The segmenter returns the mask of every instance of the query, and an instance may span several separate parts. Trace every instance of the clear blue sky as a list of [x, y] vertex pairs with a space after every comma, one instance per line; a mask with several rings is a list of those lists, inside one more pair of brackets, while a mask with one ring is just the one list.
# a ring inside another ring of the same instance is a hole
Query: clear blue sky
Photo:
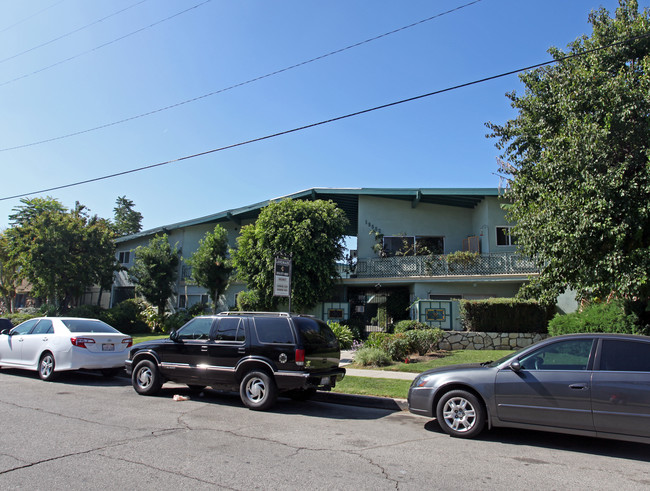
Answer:
[[[204, 152], [546, 61], [548, 46], [564, 47], [582, 34], [589, 34], [588, 13], [602, 5], [613, 13], [619, 2], [590, 0], [483, 0], [432, 20], [290, 70], [145, 117], [41, 144], [32, 144], [123, 120], [225, 89], [332, 52], [467, 4], [472, 0], [435, 1], [335, 0], [326, 1], [124, 0], [3, 0], [0, 4], [0, 198], [81, 181]], [[116, 197], [125, 195], [134, 201], [147, 229], [219, 212], [314, 187], [497, 187], [495, 146], [486, 136], [485, 121], [502, 123], [515, 116], [504, 93], [522, 89], [515, 74], [511, 76], [291, 134], [128, 175], [46, 193], [72, 208], [77, 200], [102, 217], [112, 218]], [[0, 229], [8, 227], [8, 216], [20, 199], [0, 200]], [[650, 0], [639, 1], [642, 8], [650, 5]]]

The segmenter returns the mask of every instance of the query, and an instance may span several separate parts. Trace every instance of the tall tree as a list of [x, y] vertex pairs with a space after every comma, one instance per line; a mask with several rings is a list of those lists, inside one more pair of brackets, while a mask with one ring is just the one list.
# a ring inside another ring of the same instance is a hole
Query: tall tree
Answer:
[[215, 314], [218, 308], [219, 298], [224, 292], [228, 284], [232, 269], [231, 261], [227, 258], [228, 250], [228, 242], [227, 231], [221, 225], [217, 225], [212, 233], [207, 233], [204, 238], [199, 241], [199, 246], [197, 250], [186, 262], [192, 267], [192, 277], [197, 284], [207, 289], [213, 304]]
[[605, 297], [611, 295], [647, 301], [650, 290], [650, 126], [650, 14], [647, 9], [640, 14], [636, 0], [621, 0], [614, 19], [604, 8], [590, 13], [589, 20], [593, 27], [592, 36], [583, 36], [570, 44], [567, 52], [554, 48], [548, 50], [558, 63], [519, 75], [525, 87], [524, 95], [508, 94], [512, 107], [518, 110], [518, 116], [502, 125], [487, 123], [508, 165], [511, 184], [506, 196], [509, 202], [509, 217], [516, 222], [514, 233], [523, 252], [535, 259], [541, 271], [539, 278], [533, 281], [525, 292], [551, 301], [568, 286], [586, 297]]
[[6, 231], [0, 231], [0, 299], [9, 313], [14, 311], [17, 288], [20, 284], [20, 280], [18, 268], [16, 261], [12, 258], [9, 246], [9, 240]]
[[284, 200], [272, 203], [261, 211], [256, 223], [242, 227], [241, 234], [238, 238], [238, 248], [231, 251], [234, 266], [240, 279], [246, 282], [249, 288], [258, 291], [262, 308], [276, 309], [279, 299], [273, 295], [274, 262], [276, 255], [290, 255], [293, 261], [292, 288], [292, 301], [297, 311], [308, 308], [325, 299], [330, 294], [337, 276], [336, 261], [343, 258], [343, 240], [348, 221], [343, 211], [330, 201]]
[[177, 246], [172, 247], [166, 234], [154, 236], [147, 246], [140, 246], [135, 249], [135, 256], [134, 265], [129, 270], [129, 276], [136, 286], [136, 292], [141, 295], [148, 301], [157, 308], [158, 323], [163, 322], [167, 302], [174, 292], [175, 283], [178, 275], [178, 267], [180, 263], [180, 256]]
[[142, 218], [142, 214], [134, 210], [135, 203], [124, 196], [116, 198], [116, 205], [113, 210], [114, 212], [114, 229], [117, 236], [124, 236], [134, 234], [140, 232], [142, 228], [141, 224]]
[[17, 265], [21, 277], [26, 279], [32, 284], [34, 296], [45, 298], [61, 312], [65, 312], [86, 289], [99, 281], [104, 265], [108, 263], [114, 263], [114, 235], [108, 221], [95, 216], [89, 217], [80, 204], [74, 211], [68, 211], [56, 199], [22, 199], [23, 205], [14, 209], [15, 213], [9, 217], [13, 220], [11, 228], [6, 231], [11, 261]]

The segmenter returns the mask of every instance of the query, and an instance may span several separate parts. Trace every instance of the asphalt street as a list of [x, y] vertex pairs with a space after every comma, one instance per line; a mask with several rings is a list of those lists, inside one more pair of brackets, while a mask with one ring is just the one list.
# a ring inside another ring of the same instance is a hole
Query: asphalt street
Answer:
[[530, 489], [648, 489], [650, 485], [650, 445], [637, 444], [513, 430], [494, 430], [473, 441], [454, 439], [442, 433], [435, 421], [400, 411], [315, 401], [300, 403], [281, 398], [273, 411], [262, 413], [245, 409], [236, 394], [208, 390], [185, 401], [174, 401], [173, 395], [191, 395], [184, 386], [167, 385], [158, 397], [137, 396], [126, 378], [107, 379], [91, 373], [64, 373], [57, 382], [43, 383], [34, 373], [3, 369], [0, 373], [0, 414], [3, 422], [0, 443], [0, 490], [17, 489], [89, 490], [96, 489], [237, 489], [503, 489], [507, 487]]

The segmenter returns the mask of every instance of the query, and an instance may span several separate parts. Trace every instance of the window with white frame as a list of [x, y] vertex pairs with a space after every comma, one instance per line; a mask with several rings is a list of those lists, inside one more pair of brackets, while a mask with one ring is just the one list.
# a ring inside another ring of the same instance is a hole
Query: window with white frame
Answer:
[[498, 246], [509, 246], [517, 244], [515, 238], [512, 234], [512, 227], [506, 226], [496, 226], [496, 240]]
[[130, 252], [132, 251], [122, 251], [118, 253], [118, 260], [120, 264], [129, 264], [130, 262]]

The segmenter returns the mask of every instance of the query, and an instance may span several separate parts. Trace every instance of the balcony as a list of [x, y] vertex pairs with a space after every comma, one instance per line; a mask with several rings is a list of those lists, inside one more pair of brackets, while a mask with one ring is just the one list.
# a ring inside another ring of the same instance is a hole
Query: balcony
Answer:
[[352, 278], [421, 277], [473, 276], [508, 275], [521, 275], [536, 274], [540, 272], [531, 260], [515, 253], [491, 253], [478, 255], [470, 260], [462, 263], [448, 261], [446, 255], [389, 257], [385, 258], [359, 258], [353, 272], [350, 271], [346, 264], [338, 264], [338, 270], [342, 278]]

